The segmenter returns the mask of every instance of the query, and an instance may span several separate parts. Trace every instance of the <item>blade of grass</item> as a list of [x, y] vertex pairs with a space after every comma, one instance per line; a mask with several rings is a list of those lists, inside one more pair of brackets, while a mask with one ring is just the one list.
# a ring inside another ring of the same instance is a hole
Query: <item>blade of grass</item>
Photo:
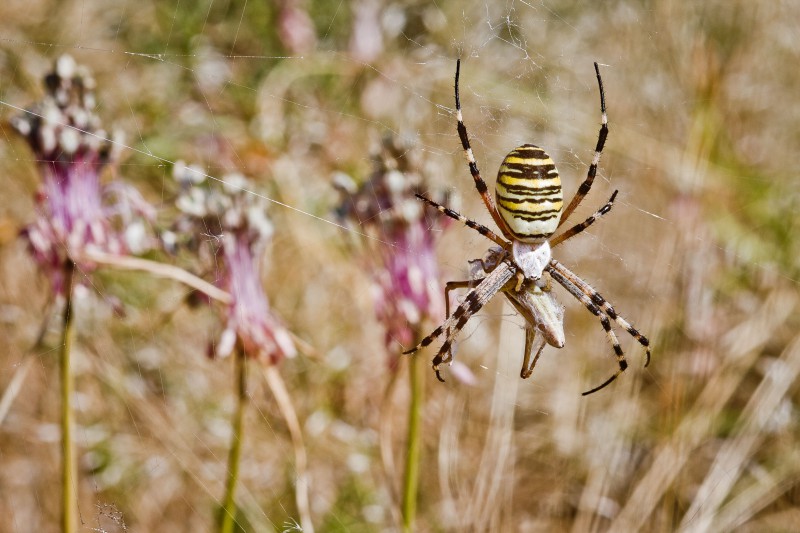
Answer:
[[3, 393], [2, 398], [0, 398], [0, 425], [2, 425], [14, 401], [21, 389], [30, 368], [33, 358], [27, 355], [16, 370], [10, 382]]
[[[520, 379], [518, 379], [519, 371], [511, 367], [519, 363], [514, 354], [521, 354], [524, 348], [523, 339], [519, 325], [512, 320], [504, 319], [501, 324], [497, 355], [497, 369], [492, 397], [490, 427], [483, 449], [469, 508], [472, 512], [468, 528], [480, 531], [497, 529], [491, 525], [501, 517], [502, 512], [511, 500], [503, 501], [500, 496], [504, 483], [513, 478], [514, 458], [514, 438], [513, 423]], [[503, 316], [514, 315], [514, 311], [508, 302], [503, 300]]]
[[689, 459], [692, 453], [706, 438], [714, 426], [717, 418], [731, 396], [736, 390], [747, 371], [757, 359], [762, 347], [771, 340], [776, 329], [780, 328], [795, 307], [796, 297], [789, 292], [779, 289], [773, 291], [762, 306], [744, 322], [732, 330], [721, 339], [721, 351], [727, 354], [726, 364], [720, 365], [708, 381], [690, 412], [686, 414], [670, 439], [654, 452], [651, 466], [631, 492], [631, 496], [609, 527], [612, 531], [637, 531], [643, 528], [650, 515]]
[[404, 476], [403, 501], [402, 505], [403, 523], [404, 530], [409, 532], [414, 530], [418, 492], [421, 439], [420, 431], [421, 413], [421, 406], [423, 401], [424, 379], [424, 372], [426, 365], [421, 364], [421, 358], [415, 354], [409, 360], [410, 396], [408, 419], [408, 426], [406, 448], [406, 464]]
[[688, 532], [716, 531], [715, 518], [721, 505], [733, 488], [761, 442], [766, 438], [765, 429], [772, 419], [771, 415], [776, 410], [800, 372], [800, 336], [797, 336], [784, 351], [780, 358], [769, 367], [758, 387], [753, 394], [734, 427], [733, 434], [725, 442], [717, 454], [710, 470], [695, 497], [681, 524], [681, 530]]
[[308, 489], [307, 456], [299, 421], [284, 382], [274, 365], [264, 366], [263, 372], [268, 385], [274, 396], [291, 435], [295, 458], [295, 469], [297, 473], [295, 492], [296, 502], [300, 516], [300, 523], [303, 533], [314, 533], [314, 528], [311, 517]]
[[[385, 484], [391, 495], [391, 511], [394, 522], [398, 524], [402, 522], [402, 514], [399, 490], [397, 469], [392, 448], [392, 431], [394, 420], [394, 412], [392, 398], [398, 382], [399, 370], [389, 373], [389, 379], [381, 400], [379, 437], [381, 458], [383, 466]], [[410, 364], [405, 358], [398, 362], [399, 367]]]
[[72, 302], [75, 265], [73, 261], [69, 259], [65, 262], [64, 272], [65, 301], [63, 315], [63, 325], [60, 354], [60, 371], [61, 393], [60, 403], [61, 411], [62, 498], [62, 514], [61, 527], [63, 533], [71, 533], [75, 531], [76, 525], [76, 516], [75, 512], [77, 507], [75, 453], [72, 434], [73, 426], [72, 398], [73, 388], [70, 359], [73, 334], [73, 315]]
[[220, 529], [220, 533], [233, 533], [236, 520], [237, 508], [235, 499], [236, 487], [238, 482], [243, 436], [243, 422], [244, 414], [248, 400], [246, 368], [246, 359], [242, 350], [237, 350], [234, 356], [237, 394], [237, 404], [232, 425], [233, 429], [228, 459], [228, 475], [223, 503]]
[[795, 456], [784, 461], [785, 466], [777, 477], [771, 476], [761, 480], [743, 491], [722, 508], [716, 517], [714, 527], [716, 531], [733, 531], [756, 515], [760, 511], [773, 503], [780, 497], [797, 486], [800, 481], [800, 458]]
[[167, 264], [136, 257], [118, 255], [96, 251], [87, 251], [81, 258], [100, 264], [124, 270], [144, 271], [156, 276], [174, 280], [193, 288], [214, 299], [226, 304], [231, 302], [230, 294], [181, 268]]

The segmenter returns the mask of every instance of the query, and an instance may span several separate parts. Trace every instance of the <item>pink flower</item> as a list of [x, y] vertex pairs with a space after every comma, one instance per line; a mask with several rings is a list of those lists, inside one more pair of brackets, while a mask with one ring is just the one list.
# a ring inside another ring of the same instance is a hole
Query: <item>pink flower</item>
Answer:
[[385, 327], [385, 343], [389, 352], [396, 354], [401, 346], [408, 346], [416, 340], [421, 326], [427, 321], [440, 321], [444, 314], [444, 301], [435, 254], [435, 243], [447, 221], [442, 218], [429, 219], [425, 217], [424, 205], [414, 197], [414, 193], [429, 193], [418, 170], [413, 152], [398, 144], [392, 139], [385, 139], [379, 156], [375, 158], [375, 168], [370, 178], [357, 188], [348, 176], [338, 175], [336, 185], [345, 195], [339, 210], [340, 216], [353, 228], [367, 236], [362, 242], [369, 249], [368, 266], [374, 285], [373, 291], [376, 314]]
[[[223, 236], [222, 242], [225, 270], [223, 284], [232, 296], [233, 300], [228, 309], [228, 317], [227, 332], [235, 332], [246, 355], [256, 358], [267, 358], [271, 364], [276, 364], [282, 357], [293, 357], [296, 352], [291, 336], [278, 319], [271, 313], [267, 297], [263, 289], [258, 272], [258, 261], [254, 254], [253, 242], [243, 233], [230, 233]], [[227, 346], [219, 345], [217, 349], [217, 355], [227, 355], [230, 351]], [[227, 349], [227, 353], [220, 353], [223, 349]]]
[[155, 217], [154, 209], [134, 189], [118, 181], [102, 186], [100, 178], [101, 172], [116, 156], [119, 142], [109, 140], [94, 112], [94, 79], [67, 54], [57, 60], [53, 71], [45, 77], [46, 96], [23, 115], [11, 120], [13, 127], [26, 138], [35, 155], [42, 177], [42, 183], [36, 197], [37, 219], [22, 231], [29, 243], [33, 256], [50, 277], [57, 294], [63, 291], [63, 266], [67, 260], [75, 261], [84, 271], [92, 269], [92, 264], [84, 259], [84, 252], [92, 250], [116, 254], [144, 251], [149, 245], [146, 224]]
[[224, 177], [223, 187], [211, 187], [206, 181], [206, 175], [200, 169], [177, 163], [173, 172], [182, 189], [176, 203], [183, 215], [176, 226], [182, 235], [197, 245], [204, 244], [194, 241], [198, 235], [204, 235], [219, 266], [218, 285], [230, 293], [232, 299], [226, 310], [227, 323], [218, 343], [210, 349], [213, 356], [226, 357], [238, 346], [249, 357], [275, 365], [284, 357], [294, 357], [296, 351], [291, 335], [279, 319], [272, 312], [259, 275], [259, 261], [272, 234], [272, 226], [265, 214], [265, 201], [251, 192], [252, 186], [248, 180], [239, 174], [230, 174]]

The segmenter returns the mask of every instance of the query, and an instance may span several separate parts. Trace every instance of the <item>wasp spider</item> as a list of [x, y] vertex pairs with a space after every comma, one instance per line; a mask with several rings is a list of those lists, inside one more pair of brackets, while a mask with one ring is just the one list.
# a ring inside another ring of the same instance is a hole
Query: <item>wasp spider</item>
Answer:
[[[555, 237], [554, 233], [569, 217], [591, 189], [608, 132], [604, 90], [597, 62], [594, 66], [599, 87], [602, 121], [594, 154], [585, 179], [565, 209], [560, 178], [553, 161], [543, 149], [531, 144], [526, 144], [512, 150], [501, 163], [496, 184], [496, 204], [480, 174], [463, 120], [459, 94], [460, 59], [455, 76], [455, 96], [457, 129], [476, 188], [503, 237], [446, 207], [420, 195], [418, 197], [444, 214], [461, 222], [496, 243], [484, 259], [473, 261], [473, 280], [447, 282], [445, 290], [447, 319], [414, 348], [403, 353], [412, 354], [445, 333], [445, 340], [433, 361], [433, 367], [439, 380], [444, 381], [438, 367], [444, 363], [453, 363], [452, 346], [456, 337], [471, 317], [499, 292], [503, 293], [526, 320], [526, 344], [521, 377], [529, 377], [546, 344], [562, 349], [565, 343], [563, 324], [563, 309], [550, 290], [551, 278], [563, 287], [599, 319], [616, 355], [619, 367], [615, 373], [601, 384], [583, 393], [591, 394], [610, 384], [627, 368], [627, 361], [611, 324], [612, 320], [638, 341], [646, 350], [646, 367], [650, 359], [649, 341], [626, 320], [592, 287], [551, 256], [551, 249], [583, 231], [611, 209], [618, 191], [614, 191], [608, 202], [588, 218]], [[471, 288], [462, 302], [451, 315], [449, 309], [449, 291], [459, 288]]]

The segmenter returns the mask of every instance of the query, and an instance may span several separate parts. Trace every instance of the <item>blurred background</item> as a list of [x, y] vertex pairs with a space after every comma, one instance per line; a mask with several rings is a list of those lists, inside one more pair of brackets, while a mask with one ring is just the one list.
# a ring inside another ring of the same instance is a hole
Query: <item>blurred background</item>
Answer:
[[[335, 176], [343, 172], [359, 184], [369, 177], [382, 138], [390, 135], [404, 143], [429, 187], [446, 191], [454, 208], [491, 227], [471, 180], [454, 126], [453, 81], [456, 59], [461, 57], [461, 100], [476, 157], [490, 188], [504, 154], [525, 141], [545, 147], [559, 167], [567, 198], [575, 192], [592, 157], [601, 115], [592, 61], [601, 63], [611, 129], [593, 190], [574, 218], [580, 221], [620, 190], [612, 213], [555, 252], [555, 257], [595, 287], [652, 342], [652, 364], [644, 369], [642, 348], [623, 331], [618, 331], [631, 368], [612, 385], [588, 398], [579, 395], [613, 374], [617, 364], [598, 320], [564, 291], [554, 289], [566, 308], [564, 349], [546, 348], [531, 379], [518, 378], [525, 338], [522, 320], [500, 297], [485, 307], [459, 337], [457, 358], [475, 374], [475, 385], [426, 377], [418, 531], [791, 531], [800, 519], [800, 461], [797, 377], [800, 370], [799, 191], [794, 150], [800, 140], [798, 2], [559, 1], [434, 3], [419, 1], [81, 1], [7, 0], [0, 5], [0, 191], [0, 333], [4, 347], [0, 368], [0, 531], [56, 531], [59, 513], [57, 317], [48, 285], [17, 234], [34, 216], [34, 197], [39, 181], [35, 159], [7, 121], [43, 96], [42, 76], [67, 52], [95, 74], [98, 114], [107, 128], [124, 132], [126, 149], [112, 172], [168, 214], [176, 194], [171, 163], [179, 159], [200, 165], [213, 177], [239, 170], [272, 202], [267, 211], [275, 228], [263, 278], [273, 309], [305, 346], [278, 367], [304, 431], [312, 518], [319, 531], [396, 531], [407, 412], [407, 374], [392, 366], [406, 345], [388, 346], [374, 311], [368, 253], [357, 226], [338, 227]], [[232, 361], [208, 359], [207, 347], [225, 327], [211, 307], [190, 305], [187, 287], [145, 274], [100, 268], [77, 297], [74, 355], [82, 531], [211, 531], [223, 488], [234, 398]], [[290, 433], [258, 372], [252, 372], [239, 497], [244, 531], [288, 531], [296, 528], [295, 467]], [[468, 260], [483, 256], [489, 243], [474, 231], [452, 224], [436, 244], [442, 281], [467, 279]], [[389, 442], [389, 464], [381, 458], [381, 443]], [[437, 343], [417, 356], [432, 359]]]

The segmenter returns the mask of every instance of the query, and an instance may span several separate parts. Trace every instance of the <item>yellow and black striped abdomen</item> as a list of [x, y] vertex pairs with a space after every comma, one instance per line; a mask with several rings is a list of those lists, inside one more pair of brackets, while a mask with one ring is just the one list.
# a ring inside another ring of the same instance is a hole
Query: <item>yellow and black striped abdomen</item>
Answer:
[[514, 237], [519, 241], [533, 243], [544, 241], [557, 229], [563, 206], [563, 196], [560, 177], [553, 161], [545, 151], [533, 144], [525, 144], [511, 151], [505, 158], [500, 167], [496, 183], [496, 196], [499, 212]]

